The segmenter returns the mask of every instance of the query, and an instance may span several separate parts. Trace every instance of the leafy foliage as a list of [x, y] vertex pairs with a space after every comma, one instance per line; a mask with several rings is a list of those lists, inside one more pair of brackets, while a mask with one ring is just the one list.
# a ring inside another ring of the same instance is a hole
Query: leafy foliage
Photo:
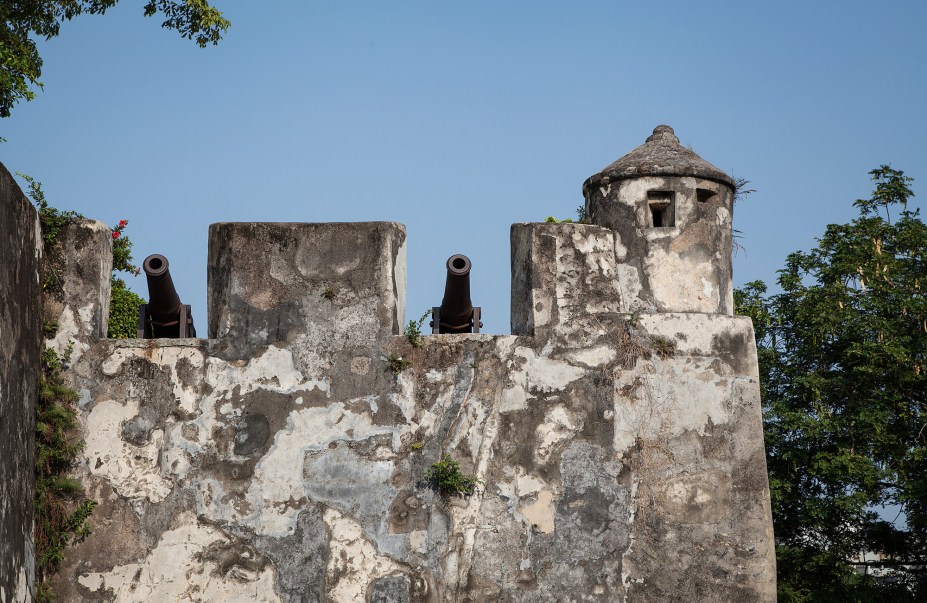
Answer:
[[144, 299], [132, 291], [128, 289], [123, 279], [113, 277], [108, 329], [108, 338], [136, 338], [138, 333], [139, 307], [145, 303]]
[[459, 462], [453, 460], [449, 454], [444, 454], [438, 462], [433, 463], [431, 467], [426, 473], [425, 478], [433, 489], [445, 496], [468, 496], [474, 493], [481, 481], [474, 476], [461, 473]]
[[83, 215], [73, 211], [61, 211], [49, 205], [45, 196], [41, 183], [30, 176], [21, 172], [15, 173], [28, 183], [28, 195], [32, 200], [37, 209], [42, 230], [43, 243], [46, 249], [53, 247], [63, 227], [72, 219], [85, 217]]
[[113, 269], [114, 273], [112, 277], [108, 330], [107, 337], [112, 338], [136, 338], [138, 333], [138, 326], [139, 306], [145, 303], [144, 299], [129, 289], [124, 280], [116, 276], [115, 272], [125, 272], [138, 275], [141, 270], [133, 264], [132, 248], [133, 244], [128, 237], [123, 234], [129, 220], [121, 220], [113, 230]]
[[73, 405], [78, 393], [65, 385], [61, 376], [62, 362], [53, 349], [45, 349], [41, 359], [42, 372], [36, 411], [35, 432], [36, 436], [35, 467], [36, 476], [35, 513], [36, 575], [40, 594], [39, 600], [49, 600], [50, 594], [41, 584], [50, 573], [56, 570], [63, 557], [63, 551], [66, 546], [87, 536], [90, 532], [86, 521], [97, 503], [83, 497], [83, 488], [78, 481], [68, 477], [68, 473], [83, 446], [80, 436]]
[[[36, 38], [52, 38], [58, 36], [62, 24], [81, 14], [103, 14], [119, 0], [46, 0], [38, 1], [0, 0], [0, 117], [8, 117], [13, 107], [22, 100], [32, 100], [35, 96], [34, 87], [42, 88], [40, 80], [43, 63], [35, 43]], [[176, 30], [183, 38], [193, 40], [201, 47], [217, 44], [230, 25], [220, 12], [205, 0], [149, 0], [144, 7], [144, 16], [149, 17], [159, 14], [163, 15], [162, 27]]]
[[45, 252], [42, 269], [43, 292], [52, 294], [57, 293], [60, 285], [60, 268], [63, 261], [56, 243], [63, 227], [71, 220], [85, 217], [75, 211], [62, 211], [48, 204], [41, 182], [22, 172], [17, 172], [18, 176], [24, 179], [28, 185], [27, 195], [31, 198], [37, 210], [42, 232], [43, 245]]
[[122, 220], [119, 221], [116, 227], [112, 229], [113, 245], [113, 272], [126, 272], [137, 276], [140, 272], [140, 268], [132, 263], [133, 261], [132, 251], [133, 243], [123, 233], [128, 224], [128, 220]]
[[[813, 251], [791, 253], [778, 277], [782, 293], [769, 295], [764, 282], [752, 282], [734, 294], [739, 313], [752, 317], [756, 333], [764, 408], [764, 424], [777, 550], [780, 601], [869, 601], [888, 597], [895, 602], [927, 599], [927, 501], [927, 228], [916, 211], [908, 210], [911, 179], [886, 165], [870, 172], [875, 185], [871, 198], [855, 202], [860, 215], [849, 224], [829, 225]], [[891, 579], [879, 580], [853, 571], [849, 558], [866, 551], [888, 554], [895, 569]], [[895, 521], [884, 519], [878, 511], [885, 506], [901, 509]]]
[[[578, 206], [576, 210], [577, 216], [576, 223], [585, 224], [592, 224], [585, 204], [583, 204]], [[574, 223], [573, 218], [557, 219], [552, 216], [548, 216], [544, 222], [556, 224], [559, 223]]]
[[222, 17], [222, 13], [212, 6], [205, 0], [185, 0], [181, 2], [176, 0], [149, 0], [144, 8], [144, 13], [147, 18], [160, 13], [164, 15], [165, 19], [161, 27], [178, 31], [182, 38], [194, 40], [199, 47], [204, 48], [209, 44], [217, 45], [225, 31], [230, 27], [231, 23]]

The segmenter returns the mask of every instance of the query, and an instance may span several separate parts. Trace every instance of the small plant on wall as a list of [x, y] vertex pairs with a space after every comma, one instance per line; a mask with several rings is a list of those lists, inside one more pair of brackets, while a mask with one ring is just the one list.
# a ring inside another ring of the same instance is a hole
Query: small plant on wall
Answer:
[[432, 309], [428, 309], [418, 320], [410, 320], [404, 330], [404, 334], [413, 348], [420, 348], [423, 342], [422, 336], [423, 334], [421, 329], [424, 323], [432, 313]]
[[411, 361], [404, 359], [400, 356], [395, 354], [390, 354], [387, 359], [387, 367], [393, 374], [398, 376], [399, 374], [411, 366]]
[[481, 481], [475, 476], [466, 474], [461, 471], [459, 463], [448, 454], [444, 454], [440, 460], [432, 464], [431, 468], [425, 473], [425, 479], [431, 488], [437, 491], [443, 496], [468, 496], [473, 494]]

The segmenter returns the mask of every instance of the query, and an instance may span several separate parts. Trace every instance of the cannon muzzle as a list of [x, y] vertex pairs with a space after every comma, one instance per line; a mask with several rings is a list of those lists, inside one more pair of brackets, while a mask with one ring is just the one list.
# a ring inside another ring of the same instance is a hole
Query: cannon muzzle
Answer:
[[165, 255], [153, 254], [144, 259], [143, 268], [146, 274], [149, 292], [149, 303], [140, 306], [138, 338], [179, 338], [196, 337], [190, 306], [182, 304], [174, 285], [169, 270], [169, 263]]
[[471, 300], [469, 275], [472, 265], [468, 257], [461, 254], [455, 254], [447, 260], [447, 276], [444, 296], [441, 305], [433, 308], [432, 321], [433, 333], [445, 334], [462, 333], [478, 333], [482, 324], [480, 320], [481, 311], [479, 307], [474, 307]]

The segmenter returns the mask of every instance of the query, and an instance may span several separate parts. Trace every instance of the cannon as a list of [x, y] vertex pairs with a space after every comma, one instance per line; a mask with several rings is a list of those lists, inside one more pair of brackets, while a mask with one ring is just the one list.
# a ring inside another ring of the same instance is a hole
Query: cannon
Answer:
[[147, 339], [158, 338], [191, 338], [196, 336], [190, 305], [182, 304], [172, 281], [167, 258], [159, 254], [151, 254], [144, 260], [143, 266], [147, 279], [149, 294], [149, 303], [141, 305], [139, 309], [138, 337]]
[[471, 262], [467, 256], [460, 254], [454, 254], [447, 261], [447, 276], [444, 297], [439, 307], [432, 307], [432, 334], [478, 333], [482, 325], [480, 307], [474, 307], [471, 300], [469, 275], [471, 268]]

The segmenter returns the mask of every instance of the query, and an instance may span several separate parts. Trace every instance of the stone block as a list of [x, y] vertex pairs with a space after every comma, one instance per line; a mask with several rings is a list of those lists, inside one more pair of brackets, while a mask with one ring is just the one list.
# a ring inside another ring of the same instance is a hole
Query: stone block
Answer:
[[614, 250], [615, 234], [610, 230], [599, 226], [571, 223], [516, 223], [511, 227], [512, 273], [511, 322], [513, 334], [538, 336], [550, 334], [565, 336], [582, 333], [590, 329], [599, 330], [598, 323], [622, 311], [625, 305], [620, 291]]
[[70, 347], [72, 360], [77, 360], [93, 341], [107, 336], [112, 275], [112, 230], [100, 221], [77, 219], [69, 222], [60, 230], [54, 248], [47, 250], [46, 268], [48, 285], [43, 301], [45, 318], [58, 324], [53, 338], [46, 344], [62, 356]]
[[343, 344], [355, 346], [369, 345], [401, 332], [404, 319], [406, 266], [404, 225], [388, 222], [362, 223], [218, 223], [210, 226], [208, 271], [209, 337], [223, 339], [242, 349], [278, 343], [297, 343], [303, 347], [320, 347], [343, 336]]

